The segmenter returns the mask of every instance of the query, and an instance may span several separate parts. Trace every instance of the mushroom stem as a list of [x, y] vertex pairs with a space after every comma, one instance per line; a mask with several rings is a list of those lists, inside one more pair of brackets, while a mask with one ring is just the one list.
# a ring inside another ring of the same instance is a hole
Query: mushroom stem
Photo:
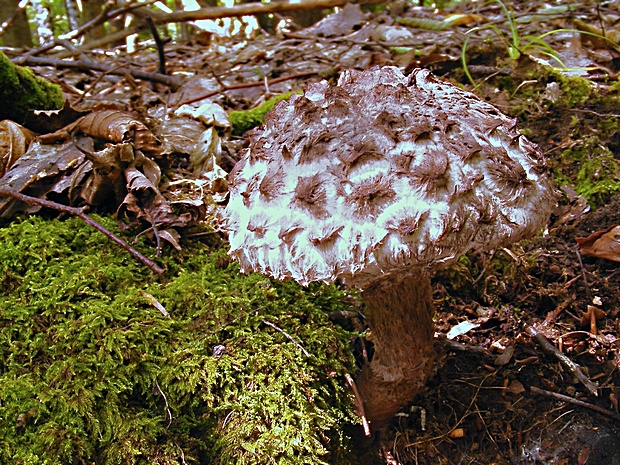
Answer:
[[394, 283], [386, 280], [363, 291], [362, 296], [366, 304], [368, 320], [374, 346], [374, 354], [370, 362], [364, 366], [356, 382], [359, 391], [364, 403], [365, 412], [374, 429], [382, 427], [424, 387], [427, 379], [432, 374], [435, 355], [433, 343], [434, 330], [433, 317], [432, 291], [429, 276], [419, 274], [414, 277], [409, 276], [400, 282]]

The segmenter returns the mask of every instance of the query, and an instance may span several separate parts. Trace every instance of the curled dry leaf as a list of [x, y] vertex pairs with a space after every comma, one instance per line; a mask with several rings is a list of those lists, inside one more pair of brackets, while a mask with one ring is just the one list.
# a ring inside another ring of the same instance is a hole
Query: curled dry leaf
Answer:
[[127, 194], [118, 208], [117, 216], [121, 226], [127, 229], [141, 226], [144, 223], [150, 224], [153, 229], [163, 225], [170, 225], [177, 224], [178, 217], [173, 212], [169, 203], [161, 193], [156, 185], [141, 171], [137, 168], [134, 163], [124, 171], [127, 189]]
[[129, 114], [115, 110], [105, 110], [92, 112], [60, 130], [40, 137], [43, 143], [52, 143], [64, 141], [73, 133], [78, 132], [88, 136], [116, 143], [132, 142], [136, 148], [151, 156], [158, 157], [162, 154], [161, 144], [150, 130], [142, 123]]
[[201, 135], [190, 155], [190, 166], [196, 177], [201, 177], [201, 174], [213, 170], [214, 166], [217, 166], [217, 160], [221, 155], [221, 143], [216, 129], [213, 127], [204, 131]]
[[180, 236], [179, 232], [171, 228], [164, 230], [158, 232], [159, 238], [162, 240], [164, 240], [174, 247], [177, 251], [181, 251], [180, 240]]
[[125, 194], [125, 182], [120, 161], [129, 157], [134, 158], [130, 144], [119, 144], [106, 147], [104, 150], [98, 151], [85, 152], [92, 166], [92, 170], [89, 176], [87, 176], [81, 190], [81, 197], [90, 205], [99, 205], [109, 202], [112, 198], [117, 205], [123, 198]]
[[173, 113], [178, 116], [186, 116], [201, 122], [207, 127], [216, 127], [221, 129], [230, 130], [231, 124], [228, 114], [220, 105], [212, 102], [208, 102], [196, 108], [189, 105], [182, 105]]
[[84, 151], [92, 165], [92, 172], [87, 176], [82, 188], [81, 196], [89, 205], [100, 205], [114, 200], [114, 205], [120, 204], [125, 196], [127, 191], [126, 181], [124, 171], [128, 165], [135, 168], [139, 168], [143, 175], [155, 186], [159, 184], [161, 173], [159, 166], [151, 159], [146, 157], [141, 151], [135, 150], [131, 143], [120, 143], [115, 145], [110, 145], [100, 151]]
[[509, 363], [512, 358], [514, 354], [514, 345], [511, 345], [507, 346], [503, 353], [499, 355], [495, 358], [494, 363], [497, 366], [503, 366]]
[[611, 261], [620, 262], [620, 225], [616, 225], [611, 227], [605, 231], [599, 231], [592, 234], [586, 238], [576, 238], [577, 243], [579, 244], [580, 250], [583, 255], [606, 259]]
[[[0, 179], [0, 185], [21, 193], [42, 198], [52, 191], [57, 192], [55, 181], [60, 180], [66, 189], [70, 189], [73, 183], [67, 182], [65, 176], [72, 176], [75, 171], [85, 163], [85, 155], [72, 144], [67, 144], [61, 147], [47, 145], [43, 145], [37, 142], [33, 142], [26, 153], [16, 161], [12, 168]], [[27, 206], [8, 197], [1, 197], [0, 202], [0, 217], [6, 219], [21, 211], [34, 212], [40, 210], [39, 206]]]
[[1, 178], [26, 151], [36, 136], [36, 134], [20, 125], [10, 120], [0, 121], [0, 176]]

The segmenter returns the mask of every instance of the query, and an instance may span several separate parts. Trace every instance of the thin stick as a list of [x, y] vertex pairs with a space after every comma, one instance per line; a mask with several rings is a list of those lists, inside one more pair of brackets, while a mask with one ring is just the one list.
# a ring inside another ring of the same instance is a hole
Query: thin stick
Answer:
[[115, 235], [110, 231], [84, 213], [85, 207], [80, 208], [72, 207], [64, 205], [51, 201], [30, 196], [2, 187], [0, 187], [0, 196], [8, 196], [28, 204], [32, 204], [41, 206], [58, 211], [73, 214], [81, 219], [87, 224], [101, 232], [111, 240], [134, 256], [139, 261], [157, 274], [163, 274], [165, 270], [139, 252], [124, 241]]
[[530, 389], [533, 393], [543, 395], [554, 398], [561, 401], [569, 403], [592, 410], [612, 418], [619, 422], [620, 419], [620, 415], [603, 408], [596, 405], [579, 400], [572, 397], [550, 391], [545, 390], [538, 388], [534, 386], [531, 386]]
[[285, 331], [274, 324], [266, 320], [262, 320], [263, 323], [275, 329], [280, 332], [287, 338], [297, 346], [307, 357], [311, 356], [300, 343], [295, 340], [292, 336]]
[[166, 417], [168, 417], [169, 423], [168, 421], [167, 429], [171, 424], [173, 420], [173, 417], [171, 412], [169, 406], [166, 395], [164, 393], [158, 383], [156, 379], [155, 382], [154, 386], [157, 390], [159, 395], [161, 395], [165, 403]]
[[141, 70], [128, 67], [124, 69], [120, 69], [121, 67], [108, 65], [84, 58], [80, 60], [67, 60], [39, 57], [26, 57], [21, 63], [29, 66], [53, 66], [59, 68], [70, 68], [86, 70], [92, 70], [104, 72], [109, 74], [120, 75], [127, 73], [136, 78], [161, 83], [175, 89], [181, 85], [181, 79], [176, 76], [170, 76], [157, 73], [148, 72]]
[[17, 7], [10, 17], [5, 20], [0, 26], [0, 37], [3, 36], [7, 29], [23, 14], [26, 9], [26, 4], [19, 3]]
[[371, 434], [370, 425], [366, 417], [364, 408], [363, 404], [363, 400], [360, 395], [355, 382], [349, 373], [345, 373], [345, 379], [352, 390], [354, 395], [354, 402], [358, 416], [361, 418], [365, 436], [370, 438]]
[[[229, 86], [225, 86], [220, 90], [214, 91], [177, 103], [174, 108], [179, 107], [185, 104], [189, 104], [208, 98], [212, 97], [226, 91], [247, 88], [264, 86], [266, 81], [258, 81], [256, 82], [250, 82], [237, 84]], [[273, 85], [288, 80], [301, 78], [319, 74], [323, 71], [306, 71], [308, 72], [303, 72], [271, 79], [272, 80], [267, 80], [267, 85]]]
[[164, 43], [160, 36], [158, 31], [154, 23], [151, 15], [146, 15], [144, 19], [148, 27], [155, 42], [158, 52], [159, 66], [158, 70], [161, 75], [166, 75], [166, 68], [164, 47]]
[[[165, 14], [144, 8], [140, 8], [132, 12], [134, 16], [141, 17], [147, 12], [152, 15], [155, 25], [159, 25], [208, 19], [215, 19], [233, 17], [239, 17], [248, 15], [267, 14], [285, 11], [297, 11], [321, 9], [325, 9], [344, 6], [351, 0], [305, 0], [301, 1], [291, 0], [287, 0], [269, 3], [253, 3], [241, 4], [230, 7], [208, 7], [190, 11], [177, 11]], [[139, 33], [147, 27], [146, 23], [140, 21], [134, 25], [99, 39], [88, 42], [79, 47], [81, 52], [105, 47], [107, 45], [124, 39], [130, 35]], [[77, 54], [70, 51], [64, 51], [55, 56], [58, 58], [64, 58]], [[363, 0], [363, 4], [377, 3], [381, 0]], [[109, 13], [107, 17], [111, 18], [117, 14], [116, 10]], [[143, 4], [138, 3], [141, 7]]]
[[588, 282], [585, 268], [583, 262], [582, 257], [580, 253], [579, 248], [575, 248], [575, 250], [581, 269], [585, 286], [586, 286], [586, 292], [588, 296], [589, 300], [592, 300], [589, 283]]
[[598, 395], [598, 386], [590, 381], [590, 380], [583, 372], [580, 366], [575, 363], [568, 357], [564, 354], [560, 352], [541, 334], [534, 328], [530, 326], [526, 330], [527, 334], [530, 336], [547, 352], [554, 355], [587, 389], [590, 393], [596, 396]]

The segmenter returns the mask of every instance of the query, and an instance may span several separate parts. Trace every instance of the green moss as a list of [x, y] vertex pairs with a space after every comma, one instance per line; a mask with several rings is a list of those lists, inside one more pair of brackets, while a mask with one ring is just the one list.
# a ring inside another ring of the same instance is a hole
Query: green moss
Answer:
[[[326, 313], [342, 307], [343, 295], [333, 286], [316, 285], [305, 289], [292, 283], [277, 283], [257, 274], [242, 276], [223, 250], [211, 250], [188, 244], [180, 257], [167, 260], [168, 275], [157, 279], [131, 257], [77, 219], [62, 221], [33, 217], [0, 229], [0, 463], [26, 464], [91, 463], [105, 464], [318, 464], [347, 459], [340, 431], [343, 423], [354, 421], [349, 395], [342, 381], [342, 374], [354, 370], [348, 348], [349, 334], [329, 323]], [[265, 320], [287, 332], [311, 354], [307, 356], [281, 332], [266, 324]], [[145, 292], [155, 297], [167, 310], [169, 318], [154, 308]], [[108, 228], [116, 230], [113, 219], [98, 218]]]
[[592, 150], [591, 156], [587, 158], [583, 157], [580, 164], [580, 168], [577, 175], [577, 182], [575, 189], [578, 194], [582, 195], [592, 203], [599, 205], [604, 203], [606, 198], [620, 191], [620, 166], [610, 151], [606, 148], [599, 147]]
[[0, 120], [11, 119], [21, 123], [25, 117], [28, 110], [54, 110], [62, 108], [64, 101], [64, 97], [60, 87], [34, 75], [32, 71], [28, 68], [14, 65], [4, 53], [0, 52]]
[[249, 110], [237, 111], [233, 111], [229, 112], [229, 116], [232, 128], [232, 133], [235, 135], [241, 135], [247, 131], [263, 123], [265, 114], [274, 108], [275, 104], [280, 101], [288, 99], [293, 93], [291, 92], [277, 95], [258, 106]]
[[563, 94], [562, 99], [569, 108], [571, 108], [588, 100], [592, 91], [592, 83], [588, 80], [584, 78], [576, 76], [568, 76], [558, 71], [552, 70], [551, 74], [558, 83]]
[[597, 137], [582, 138], [582, 143], [574, 146], [562, 152], [558, 160], [558, 165], [555, 171], [557, 185], [571, 185], [577, 193], [586, 198], [592, 206], [602, 205], [612, 195], [620, 191], [620, 165], [610, 150], [600, 144]]

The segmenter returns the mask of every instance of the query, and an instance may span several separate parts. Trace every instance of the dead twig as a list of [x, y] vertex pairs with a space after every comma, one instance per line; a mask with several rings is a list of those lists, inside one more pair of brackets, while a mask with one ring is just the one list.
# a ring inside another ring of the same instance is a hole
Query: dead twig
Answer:
[[27, 4], [25, 3], [19, 3], [14, 11], [0, 26], [0, 37], [4, 35], [6, 31], [25, 11]]
[[572, 404], [595, 411], [602, 414], [607, 416], [617, 421], [620, 421], [620, 416], [614, 412], [608, 410], [593, 404], [582, 401], [569, 396], [554, 392], [541, 389], [534, 386], [530, 387], [531, 392], [536, 394], [543, 395], [565, 402]]
[[[66, 39], [75, 39], [83, 36], [86, 32], [95, 27], [106, 22], [108, 22], [124, 14], [142, 10], [150, 11], [145, 6], [156, 3], [159, 0], [149, 0], [144, 2], [130, 1], [121, 7], [116, 9], [112, 9], [116, 2], [110, 2], [106, 3], [99, 14], [94, 18], [77, 29], [66, 34], [62, 37]], [[137, 13], [136, 16], [140, 16]]]
[[154, 23], [151, 15], [147, 15], [144, 19], [155, 42], [157, 49], [158, 53], [159, 67], [159, 73], [163, 75], [167, 75], [166, 68], [165, 56], [164, 47], [164, 42], [161, 37]]
[[55, 202], [26, 195], [0, 186], [0, 196], [7, 196], [31, 205], [38, 205], [43, 207], [77, 216], [90, 226], [101, 232], [111, 240], [134, 256], [139, 261], [157, 274], [163, 274], [165, 270], [143, 255], [103, 226], [85, 214], [85, 208], [72, 207], [60, 204]]
[[[192, 21], [246, 16], [251, 15], [268, 14], [280, 12], [325, 9], [344, 6], [351, 0], [306, 0], [300, 1], [290, 0], [267, 3], [253, 3], [239, 4], [232, 7], [211, 7], [190, 11], [180, 11], [164, 14], [152, 11], [154, 24], [159, 25]], [[148, 26], [142, 22], [100, 39], [83, 44], [80, 48], [81, 51], [92, 50], [98, 48], [103, 48], [107, 45], [124, 39], [130, 35], [139, 33]], [[57, 56], [63, 58], [71, 56], [71, 52], [66, 52]], [[143, 10], [137, 9], [133, 14], [139, 18]], [[364, 4], [375, 3], [379, 0], [369, 0], [360, 2]]]
[[387, 447], [388, 446], [382, 445], [381, 448], [382, 453], [385, 460], [386, 465], [401, 465], [399, 461], [394, 458], [394, 457], [390, 451]]
[[175, 106], [177, 108], [185, 104], [189, 104], [212, 97], [226, 91], [246, 88], [263, 86], [266, 84], [269, 86], [288, 80], [306, 77], [322, 73], [324, 71], [309, 71], [280, 77], [265, 81], [266, 80], [255, 82], [243, 83], [229, 86], [225, 86], [220, 90], [210, 92], [188, 100], [177, 103]]
[[112, 66], [108, 65], [84, 58], [79, 60], [67, 60], [39, 57], [27, 56], [23, 62], [24, 65], [35, 66], [51, 66], [59, 68], [69, 68], [100, 71], [108, 74], [121, 75], [129, 74], [134, 78], [157, 82], [167, 85], [174, 89], [178, 88], [181, 84], [181, 79], [176, 76], [171, 76], [134, 69], [124, 66]]
[[530, 326], [526, 329], [526, 333], [531, 337], [542, 347], [544, 351], [553, 355], [583, 384], [590, 393], [596, 396], [598, 395], [598, 386], [592, 382], [590, 380], [583, 372], [580, 366], [575, 363], [568, 357], [555, 348], [547, 339], [534, 328]]
[[365, 436], [370, 438], [371, 434], [370, 425], [366, 417], [362, 399], [360, 395], [355, 382], [349, 373], [345, 373], [345, 379], [350, 388], [353, 392], [354, 396], [354, 401], [356, 412], [361, 419]]
[[311, 356], [302, 345], [298, 342], [289, 334], [285, 331], [274, 324], [266, 320], [262, 320], [263, 323], [282, 333], [285, 337], [295, 344], [304, 354], [305, 356], [309, 357]]
[[581, 254], [579, 248], [576, 248], [575, 251], [580, 265], [583, 278], [585, 286], [586, 286], [586, 292], [589, 300], [592, 300], [592, 296], [590, 291], [590, 287], [588, 281], [585, 268], [583, 262]]
[[156, 394], [161, 396], [163, 398], [165, 405], [165, 412], [166, 410], [165, 419], [167, 416], [168, 420], [168, 424], [166, 428], [169, 428], [172, 423], [173, 419], [173, 416], [168, 403], [167, 398], [165, 394], [161, 388], [156, 379], [154, 386], [154, 390]]

